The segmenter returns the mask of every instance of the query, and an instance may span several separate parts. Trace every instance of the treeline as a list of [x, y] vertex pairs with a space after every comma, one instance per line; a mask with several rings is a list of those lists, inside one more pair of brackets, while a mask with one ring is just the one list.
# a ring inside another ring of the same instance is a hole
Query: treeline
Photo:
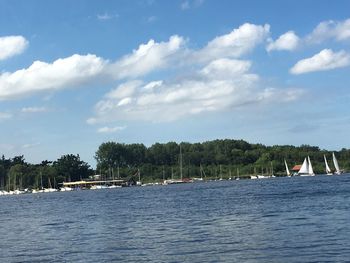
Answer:
[[[113, 142], [102, 143], [95, 154], [98, 172], [104, 174], [115, 174], [115, 169], [119, 169], [119, 176], [123, 177], [134, 173], [140, 169], [144, 179], [154, 180], [173, 177], [179, 177], [180, 171], [179, 165], [180, 161], [180, 146], [181, 146], [183, 169], [183, 175], [186, 177], [198, 177], [204, 174], [209, 177], [223, 177], [248, 175], [256, 173], [273, 173], [276, 175], [281, 175], [285, 174], [284, 158], [291, 169], [295, 164], [301, 164], [306, 156], [310, 156], [315, 172], [320, 174], [325, 173], [324, 154], [328, 159], [329, 164], [332, 168], [331, 155], [330, 151], [322, 150], [318, 147], [306, 145], [302, 145], [298, 147], [289, 145], [281, 146], [267, 146], [260, 144], [251, 144], [242, 140], [234, 140], [227, 139], [223, 140], [217, 140], [200, 143], [191, 143], [183, 142], [179, 144], [174, 142], [163, 143], [157, 143], [149, 147], [142, 144], [125, 144]], [[343, 149], [335, 153], [342, 169], [350, 170], [350, 149]]]
[[5, 190], [26, 189], [24, 188], [36, 189], [54, 187], [56, 187], [64, 181], [74, 181], [86, 178], [94, 173], [94, 170], [85, 162], [80, 159], [79, 155], [68, 154], [63, 156], [55, 161], [43, 161], [39, 164], [31, 164], [26, 162], [23, 155], [12, 158], [6, 158], [3, 154], [0, 160], [0, 181], [1, 189]]
[[[310, 156], [315, 172], [319, 174], [325, 173], [323, 154], [327, 156], [329, 165], [334, 169], [331, 159], [332, 152], [320, 149], [314, 146], [304, 145], [298, 147], [294, 146], [267, 146], [260, 144], [251, 144], [242, 140], [217, 140], [200, 143], [191, 143], [183, 142], [179, 144], [175, 142], [157, 143], [149, 147], [142, 144], [126, 144], [114, 142], [106, 142], [101, 144], [95, 154], [97, 165], [96, 171], [91, 168], [89, 164], [81, 160], [79, 155], [68, 154], [63, 156], [55, 161], [43, 161], [39, 164], [31, 164], [25, 161], [24, 155], [11, 158], [0, 157], [0, 189], [9, 190], [31, 188], [39, 189], [57, 186], [64, 181], [74, 181], [85, 179], [94, 174], [101, 174], [103, 179], [110, 178], [137, 179], [139, 171], [143, 182], [172, 178], [180, 178], [180, 147], [182, 159], [182, 171], [183, 177], [189, 177], [225, 178], [239, 176], [246, 176], [257, 173], [285, 175], [284, 159], [286, 159], [290, 169], [297, 164], [301, 164], [306, 156]], [[341, 168], [350, 171], [350, 149], [343, 149], [335, 153]]]

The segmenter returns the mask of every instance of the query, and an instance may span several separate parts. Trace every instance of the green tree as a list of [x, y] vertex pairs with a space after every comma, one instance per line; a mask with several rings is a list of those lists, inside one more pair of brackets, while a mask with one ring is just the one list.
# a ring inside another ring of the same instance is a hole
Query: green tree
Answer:
[[87, 163], [81, 160], [79, 155], [67, 154], [68, 155], [63, 155], [63, 156], [53, 163], [53, 167], [56, 171], [54, 173], [62, 179], [63, 179], [67, 181], [77, 181], [86, 178], [90, 175], [93, 174], [93, 171]]

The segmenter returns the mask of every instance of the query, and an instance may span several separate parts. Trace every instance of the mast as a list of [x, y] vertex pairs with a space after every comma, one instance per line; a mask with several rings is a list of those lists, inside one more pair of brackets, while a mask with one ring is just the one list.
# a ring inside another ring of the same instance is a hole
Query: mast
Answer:
[[273, 167], [273, 162], [271, 160], [271, 176], [275, 175], [274, 174]]
[[183, 177], [183, 173], [182, 168], [183, 170], [182, 165], [182, 152], [181, 143], [180, 145], [180, 176], [182, 181]]
[[8, 174], [8, 181], [7, 185], [8, 189], [8, 193], [11, 189], [11, 178], [9, 172]]
[[17, 178], [16, 177], [17, 173], [15, 171], [14, 176], [14, 189], [13, 189], [15, 192], [17, 185], [16, 184]]
[[44, 189], [43, 188], [43, 184], [42, 171], [40, 171], [40, 174], [41, 186], [40, 190]]

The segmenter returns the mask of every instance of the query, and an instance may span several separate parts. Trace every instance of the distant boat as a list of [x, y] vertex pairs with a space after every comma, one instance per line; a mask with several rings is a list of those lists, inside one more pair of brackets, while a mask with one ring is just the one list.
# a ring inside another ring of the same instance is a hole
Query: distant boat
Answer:
[[291, 174], [288, 167], [286, 160], [284, 160], [286, 171], [287, 177], [290, 177], [291, 175]]
[[50, 192], [55, 192], [58, 190], [54, 188], [52, 188], [51, 182], [49, 177], [48, 179], [48, 188], [43, 189], [43, 190], [45, 193]]
[[335, 170], [334, 174], [339, 175], [343, 172], [340, 170], [338, 162], [335, 156], [334, 152], [332, 153], [334, 168], [335, 166]]
[[136, 185], [139, 186], [143, 185], [142, 184], [141, 177], [141, 175], [139, 168], [137, 172], [138, 176], [138, 181], [136, 181]]
[[183, 160], [181, 144], [180, 145], [179, 163], [180, 177], [180, 179], [173, 179], [173, 169], [172, 172], [172, 179], [170, 179], [164, 180], [163, 184], [165, 185], [172, 184], [191, 183], [194, 181], [191, 179], [187, 178], [183, 178]]
[[309, 155], [307, 158], [305, 158], [303, 163], [298, 173], [299, 176], [313, 176], [315, 175], [313, 169]]
[[326, 169], [326, 174], [329, 175], [333, 175], [332, 171], [331, 170], [328, 165], [327, 160], [325, 155], [324, 154], [324, 158]]
[[60, 190], [61, 192], [72, 191], [73, 191], [73, 188], [69, 187], [61, 187]]

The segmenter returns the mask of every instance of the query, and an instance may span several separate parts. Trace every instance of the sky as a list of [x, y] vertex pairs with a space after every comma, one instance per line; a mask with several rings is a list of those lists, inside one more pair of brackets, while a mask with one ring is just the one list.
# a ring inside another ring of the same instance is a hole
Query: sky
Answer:
[[243, 139], [249, 142], [270, 145], [296, 145], [307, 144], [330, 150], [349, 148], [350, 108], [350, 1], [320, 1], [184, 0], [175, 1], [147, 0], [124, 1], [92, 0], [31, 1], [0, 0], [0, 153], [9, 158], [22, 154], [28, 162], [39, 163], [43, 160], [55, 160], [65, 154], [79, 154], [83, 160], [95, 167], [94, 154], [102, 142], [113, 141], [124, 143], [142, 143], [149, 146], [157, 142], [200, 142], [216, 139]]

